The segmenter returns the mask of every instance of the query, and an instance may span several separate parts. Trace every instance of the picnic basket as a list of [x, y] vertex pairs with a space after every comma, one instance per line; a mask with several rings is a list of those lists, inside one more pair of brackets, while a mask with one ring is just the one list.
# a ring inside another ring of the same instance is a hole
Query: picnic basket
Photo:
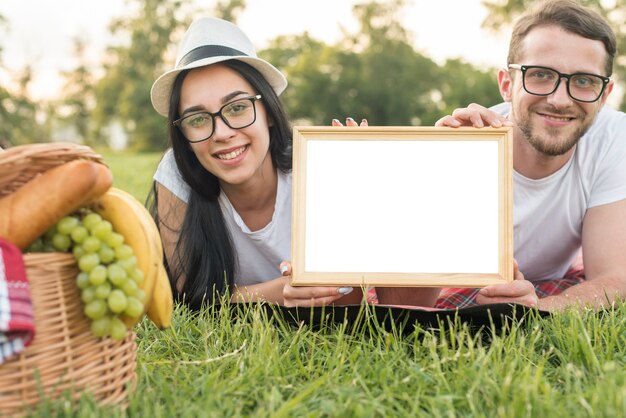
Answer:
[[[67, 396], [77, 400], [83, 393], [90, 393], [98, 403], [126, 406], [128, 392], [134, 388], [136, 380], [136, 345], [134, 331], [128, 331], [124, 341], [115, 341], [109, 338], [97, 338], [90, 333], [90, 321], [84, 316], [80, 292], [75, 282], [78, 269], [73, 255], [69, 253], [53, 252], [49, 253], [24, 253], [24, 260], [31, 293], [35, 322], [35, 339], [22, 352], [0, 365], [0, 416], [22, 415], [42, 401]], [[0, 152], [0, 198], [16, 190], [35, 176], [51, 168], [74, 159], [85, 158], [103, 163], [102, 157], [88, 147], [69, 143], [43, 143], [16, 147]]]

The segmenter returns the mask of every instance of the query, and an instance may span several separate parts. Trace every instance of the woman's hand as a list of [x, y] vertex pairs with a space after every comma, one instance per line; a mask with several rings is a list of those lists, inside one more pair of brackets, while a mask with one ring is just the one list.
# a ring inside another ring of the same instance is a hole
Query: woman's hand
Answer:
[[477, 128], [481, 128], [485, 126], [490, 126], [495, 128], [499, 128], [503, 126], [514, 126], [513, 122], [507, 119], [507, 118], [480, 105], [473, 103], [465, 108], [458, 108], [453, 111], [452, 115], [448, 115], [441, 118], [435, 123], [435, 126], [457, 127], [466, 126], [472, 126]]
[[510, 283], [491, 285], [483, 288], [479, 291], [476, 300], [479, 305], [498, 303], [516, 303], [532, 307], [537, 307], [539, 300], [533, 284], [525, 279], [523, 275], [519, 270], [517, 262], [514, 259], [514, 280]]
[[[366, 119], [362, 119], [359, 125], [355, 120], [350, 117], [349, 117], [347, 118], [346, 119], [346, 126], [368, 126], [368, 122]], [[333, 119], [332, 122], [332, 126], [343, 126], [343, 124], [337, 119]]]
[[[332, 304], [347, 295], [353, 292], [353, 287], [321, 286], [292, 286], [287, 279], [283, 288], [283, 305], [289, 307], [300, 307], [323, 306]], [[292, 272], [292, 268], [289, 262], [283, 261], [280, 266], [281, 272], [285, 278], [290, 278]], [[361, 295], [356, 303], [362, 299]], [[348, 303], [345, 299], [342, 303]]]

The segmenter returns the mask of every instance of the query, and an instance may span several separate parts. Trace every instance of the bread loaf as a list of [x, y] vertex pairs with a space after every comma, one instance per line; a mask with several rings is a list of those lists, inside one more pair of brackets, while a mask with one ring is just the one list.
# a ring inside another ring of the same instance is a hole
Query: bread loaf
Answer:
[[22, 249], [26, 248], [36, 239], [42, 235], [60, 219], [86, 205], [108, 190], [112, 183], [112, 176], [110, 170], [105, 165], [89, 160], [74, 160], [53, 168], [32, 179], [14, 192], [0, 199], [0, 236], [7, 239]]

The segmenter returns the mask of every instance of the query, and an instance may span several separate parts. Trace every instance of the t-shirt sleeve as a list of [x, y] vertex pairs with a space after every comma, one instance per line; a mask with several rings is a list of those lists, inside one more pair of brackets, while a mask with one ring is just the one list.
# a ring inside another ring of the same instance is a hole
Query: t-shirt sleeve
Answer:
[[503, 102], [501, 103], [500, 103], [490, 107], [489, 109], [496, 113], [501, 115], [503, 116], [507, 116], [510, 112], [510, 103], [508, 102]]
[[176, 196], [184, 202], [188, 202], [189, 199], [190, 189], [188, 185], [183, 179], [176, 165], [172, 149], [169, 149], [161, 160], [153, 177], [153, 179], [169, 190]]
[[607, 123], [606, 129], [601, 131], [607, 136], [604, 138], [595, 137], [593, 140], [605, 142], [606, 146], [602, 150], [597, 156], [596, 166], [589, 203], [587, 207], [592, 207], [615, 202], [626, 198], [626, 115], [620, 112], [615, 112]]

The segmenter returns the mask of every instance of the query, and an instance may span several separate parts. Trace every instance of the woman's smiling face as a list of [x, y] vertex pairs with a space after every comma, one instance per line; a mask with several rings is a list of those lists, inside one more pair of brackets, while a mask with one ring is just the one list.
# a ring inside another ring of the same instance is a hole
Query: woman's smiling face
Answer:
[[[214, 119], [214, 131], [211, 137], [205, 141], [189, 144], [202, 165], [222, 182], [232, 185], [242, 185], [254, 178], [266, 164], [272, 164], [269, 154], [269, 122], [262, 99], [255, 101], [256, 119], [251, 125], [240, 129], [230, 128], [218, 115]], [[236, 71], [223, 65], [216, 64], [191, 70], [186, 76], [182, 84], [178, 110], [180, 117], [203, 111], [214, 113], [219, 111], [223, 105], [232, 101], [257, 95], [251, 85]]]

